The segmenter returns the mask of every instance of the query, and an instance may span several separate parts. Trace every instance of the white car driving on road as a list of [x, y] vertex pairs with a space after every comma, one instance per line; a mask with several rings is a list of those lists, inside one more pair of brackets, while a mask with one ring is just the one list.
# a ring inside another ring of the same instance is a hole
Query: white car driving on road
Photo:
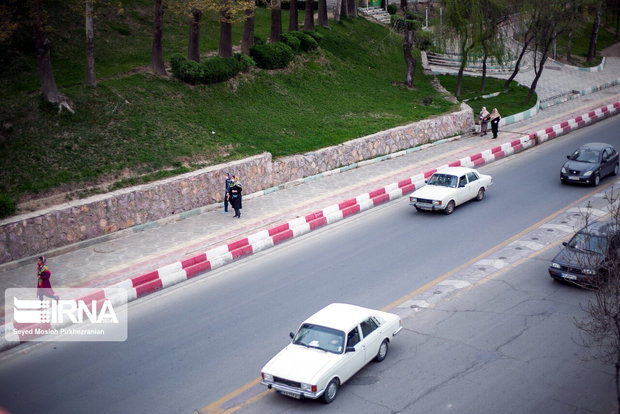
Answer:
[[292, 342], [271, 359], [261, 370], [261, 384], [276, 390], [284, 395], [298, 399], [305, 398], [316, 399], [320, 398], [327, 404], [335, 399], [341, 385], [372, 360], [381, 361], [386, 357], [390, 341], [402, 329], [400, 317], [394, 314], [347, 304], [334, 303], [322, 309], [303, 322], [296, 334], [291, 333]]
[[413, 192], [410, 196], [410, 205], [412, 205], [418, 210], [439, 210], [448, 215], [452, 213], [455, 207], [473, 199], [480, 201], [484, 198], [486, 190], [492, 185], [492, 176], [481, 174], [474, 169], [463, 167], [448, 167], [435, 173], [426, 182], [425, 186]]

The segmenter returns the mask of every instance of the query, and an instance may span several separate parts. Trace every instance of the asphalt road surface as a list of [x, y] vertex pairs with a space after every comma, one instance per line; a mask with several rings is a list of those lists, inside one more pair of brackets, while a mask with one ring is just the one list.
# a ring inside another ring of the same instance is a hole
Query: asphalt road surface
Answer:
[[[0, 356], [0, 404], [12, 413], [192, 413], [255, 380], [263, 364], [288, 342], [288, 334], [307, 316], [331, 302], [339, 301], [381, 308], [477, 256], [592, 191], [589, 187], [561, 186], [558, 172], [567, 155], [583, 142], [606, 141], [620, 148], [620, 118], [615, 117], [480, 169], [494, 176], [494, 184], [483, 202], [459, 206], [451, 216], [416, 212], [404, 199], [387, 204], [130, 304], [128, 341], [121, 343], [51, 343], [21, 346]], [[369, 382], [357, 391], [354, 384], [345, 388], [329, 410], [351, 406], [361, 413], [365, 394], [375, 395], [372, 407], [384, 407], [386, 412], [397, 406], [403, 412], [566, 412], [568, 402], [579, 400], [571, 412], [600, 412], [609, 397], [609, 370], [595, 363], [580, 364], [577, 347], [567, 339], [575, 332], [570, 322], [586, 292], [551, 283], [546, 272], [547, 256], [522, 265], [540, 267], [524, 271], [523, 282], [490, 283], [463, 293], [459, 303], [451, 301], [445, 307], [421, 312], [406, 322], [407, 330], [395, 345], [387, 362], [361, 372], [350, 384]], [[290, 401], [271, 394], [255, 403], [242, 408], [257, 413], [272, 405], [286, 412], [326, 409], [311, 402]], [[377, 368], [384, 377], [380, 380], [364, 379]], [[388, 369], [402, 360], [401, 370]], [[546, 328], [559, 330], [546, 335]], [[501, 277], [520, 278], [509, 273]], [[536, 321], [536, 329], [527, 328]]]

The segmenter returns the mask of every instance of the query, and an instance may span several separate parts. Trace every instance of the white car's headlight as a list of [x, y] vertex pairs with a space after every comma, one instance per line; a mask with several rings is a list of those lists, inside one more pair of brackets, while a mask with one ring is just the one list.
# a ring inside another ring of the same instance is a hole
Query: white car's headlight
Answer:
[[551, 263], [551, 267], [559, 269], [561, 269], [561, 265], [557, 263], [553, 262]]
[[272, 375], [267, 373], [262, 372], [261, 375], [263, 380], [269, 382], [273, 382], [274, 380]]
[[592, 175], [593, 171], [588, 171], [584, 173], [584, 177], [590, 177], [588, 176]]
[[433, 200], [432, 203], [433, 205], [437, 205], [438, 206], [442, 205], [442, 201], [438, 200]]
[[596, 275], [596, 273], [597, 273], [595, 269], [583, 269], [582, 272], [587, 275]]
[[413, 197], [410, 197], [410, 202], [417, 202], [417, 198]]
[[311, 392], [315, 392], [316, 388], [315, 386], [313, 389], [313, 386], [311, 384], [301, 383], [301, 389], [304, 391]]

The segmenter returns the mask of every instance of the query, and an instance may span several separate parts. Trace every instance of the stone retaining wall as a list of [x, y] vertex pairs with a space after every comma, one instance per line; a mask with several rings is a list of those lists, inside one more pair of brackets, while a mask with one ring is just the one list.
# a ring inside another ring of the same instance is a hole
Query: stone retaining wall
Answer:
[[48, 209], [13, 217], [0, 221], [0, 263], [5, 263], [25, 257], [169, 217], [222, 201], [224, 174], [229, 171], [240, 176], [246, 195], [255, 192], [364, 160], [406, 149], [472, 130], [474, 125], [472, 110], [464, 104], [458, 112], [414, 123], [304, 154], [286, 157], [273, 161], [271, 154], [267, 153], [228, 163], [207, 168], [156, 182], [120, 190], [58, 205]]

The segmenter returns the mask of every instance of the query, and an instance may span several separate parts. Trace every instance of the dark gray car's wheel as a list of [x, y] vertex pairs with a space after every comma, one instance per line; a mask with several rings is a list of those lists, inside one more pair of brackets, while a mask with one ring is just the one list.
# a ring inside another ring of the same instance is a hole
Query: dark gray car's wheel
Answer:
[[614, 169], [612, 173], [613, 176], [616, 176], [618, 174], [619, 166], [617, 163], [614, 167]]
[[419, 208], [421, 207], [415, 206], [415, 209], [418, 211], [423, 211], [423, 209]]
[[482, 186], [479, 190], [475, 199], [477, 200], [475, 201], [481, 201], [484, 199], [485, 191], [485, 190]]
[[380, 346], [377, 354], [375, 358], [377, 362], [380, 362], [384, 360], [388, 353], [389, 348], [389, 344], [387, 339], [384, 339]]
[[444, 215], [448, 215], [452, 214], [455, 208], [455, 202], [452, 200], [451, 200], [443, 211]]
[[326, 404], [333, 402], [337, 395], [339, 387], [339, 381], [335, 378], [328, 383], [328, 384], [322, 396], [322, 401]]
[[592, 180], [592, 185], [595, 187], [599, 185], [600, 183], [600, 174], [596, 172]]

